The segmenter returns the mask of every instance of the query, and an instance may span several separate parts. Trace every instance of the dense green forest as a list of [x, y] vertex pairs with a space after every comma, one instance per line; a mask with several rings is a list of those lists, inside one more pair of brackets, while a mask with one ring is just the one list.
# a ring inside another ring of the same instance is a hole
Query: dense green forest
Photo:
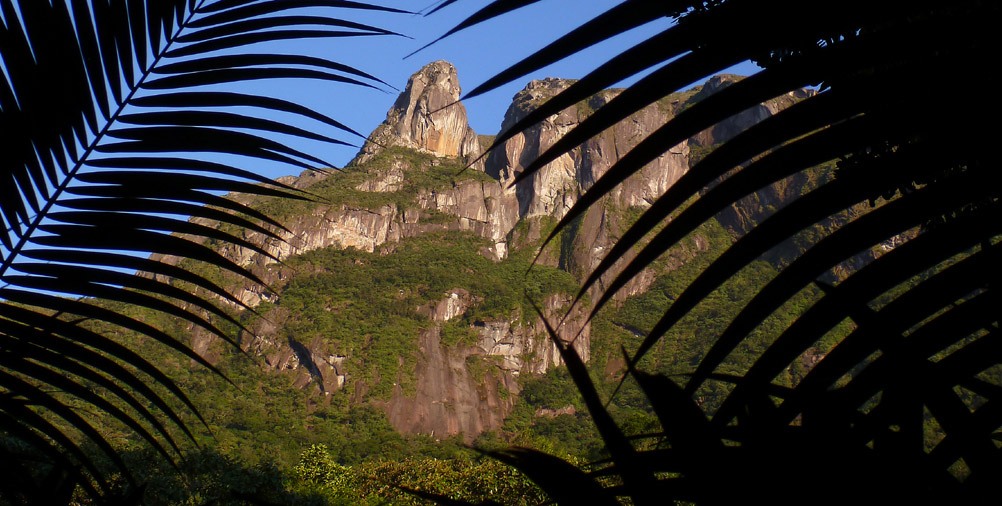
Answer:
[[[394, 378], [405, 393], [414, 388], [415, 336], [432, 322], [414, 309], [434, 302], [455, 286], [468, 290], [477, 303], [461, 317], [442, 323], [442, 340], [448, 347], [476, 341], [475, 324], [481, 319], [516, 314], [528, 318], [528, 305], [554, 293], [574, 294], [580, 285], [561, 268], [531, 264], [539, 243], [524, 243], [500, 263], [483, 256], [484, 240], [469, 232], [451, 231], [408, 238], [388, 249], [369, 253], [353, 249], [323, 248], [287, 259], [274, 301], [261, 303], [254, 311], [236, 311], [233, 316], [250, 330], [262, 322], [281, 322], [274, 338], [304, 342], [318, 338], [344, 351], [349, 381], [369, 384], [365, 401], [348, 388], [322, 393], [316, 384], [296, 388], [289, 376], [266, 370], [260, 356], [215, 343], [219, 375], [144, 337], [119, 335], [124, 343], [143, 348], [175, 378], [204, 416], [205, 427], [189, 418], [201, 449], [192, 449], [176, 470], [112, 420], [95, 420], [123, 448], [129, 467], [144, 477], [148, 504], [238, 504], [251, 498], [275, 504], [422, 504], [447, 497], [475, 502], [489, 500], [504, 504], [536, 504], [546, 496], [520, 473], [482, 452], [516, 446], [539, 449], [584, 467], [610, 457], [567, 370], [560, 367], [538, 376], [522, 376], [514, 407], [501, 428], [481, 434], [471, 444], [459, 436], [444, 439], [428, 435], [402, 435], [393, 428], [377, 401], [390, 398], [390, 383], [378, 378]], [[635, 349], [658, 320], [658, 309], [678, 298], [688, 284], [734, 242], [734, 236], [715, 220], [709, 220], [661, 258], [660, 273], [643, 293], [604, 307], [592, 320], [592, 347], [588, 370], [618, 425], [642, 447], [657, 448], [659, 421], [643, 391], [626, 374], [622, 349]], [[785, 257], [774, 255], [743, 267], [670, 330], [643, 362], [644, 369], [679, 379], [690, 373], [713, 343], [711, 337], [723, 331], [759, 287], [775, 277]], [[727, 358], [720, 372], [741, 375], [783, 330], [822, 295], [819, 288], [808, 288], [789, 300]], [[777, 385], [796, 385], [830, 348], [854, 329], [846, 320], [776, 379]], [[310, 188], [324, 203], [355, 187], [370, 168], [357, 166]], [[696, 401], [711, 414], [729, 392], [728, 382], [714, 382], [695, 393]], [[135, 316], [183, 336], [191, 326], [149, 311]], [[424, 186], [408, 186], [407, 192], [455, 183], [456, 166], [450, 165], [441, 177], [416, 177]], [[425, 156], [395, 147], [386, 155], [412, 158], [416, 167], [433, 167]], [[191, 265], [224, 283], [233, 279], [215, 267]], [[628, 228], [641, 213], [611, 208]], [[930, 445], [943, 436], [931, 421], [925, 428]], [[559, 240], [547, 246], [554, 259], [568, 253]], [[125, 305], [107, 305], [117, 311], [137, 311]], [[257, 205], [272, 206], [275, 200], [263, 199]], [[233, 324], [224, 327], [240, 336]]]
[[[261, 356], [237, 352], [217, 342], [218, 375], [145, 338], [121, 336], [127, 344], [143, 347], [169, 372], [200, 410], [206, 425], [195, 432], [202, 449], [188, 454], [178, 474], [110, 420], [104, 428], [125, 446], [128, 462], [138, 476], [156, 477], [145, 484], [150, 504], [196, 504], [208, 501], [235, 502], [253, 497], [284, 504], [423, 503], [404, 488], [474, 501], [489, 499], [505, 504], [535, 504], [543, 494], [518, 472], [480, 453], [516, 445], [547, 451], [582, 465], [609, 457], [566, 369], [553, 369], [544, 375], [523, 377], [514, 408], [501, 428], [481, 435], [469, 445], [459, 436], [443, 439], [427, 435], [400, 435], [373, 401], [390, 397], [390, 382], [377, 379], [394, 377], [405, 392], [413, 388], [416, 334], [431, 323], [413, 309], [435, 301], [450, 288], [463, 287], [479, 302], [465, 314], [442, 325], [442, 342], [451, 347], [476, 339], [475, 321], [500, 315], [529, 314], [528, 304], [552, 293], [574, 294], [579, 287], [568, 272], [543, 265], [530, 266], [538, 243], [524, 244], [503, 261], [493, 262], [480, 253], [485, 241], [468, 232], [446, 232], [408, 238], [383, 253], [325, 248], [290, 258], [281, 267], [291, 274], [282, 281], [275, 300], [233, 315], [250, 329], [262, 321], [281, 321], [275, 338], [305, 342], [318, 337], [351, 357], [344, 365], [351, 382], [367, 382], [369, 399], [362, 403], [349, 388], [324, 393], [314, 384], [296, 389], [289, 376], [267, 371]], [[625, 371], [620, 348], [633, 349], [656, 321], [656, 308], [677, 297], [692, 278], [734, 241], [730, 234], [713, 219], [665, 257], [663, 272], [644, 293], [603, 309], [592, 322], [591, 375], [610, 401], [609, 410], [628, 434], [640, 436], [656, 432], [659, 422], [643, 394], [631, 380], [618, 387]], [[707, 337], [723, 329], [751, 293], [748, 287], [769, 280], [778, 270], [763, 260], [745, 268], [678, 325], [647, 359], [646, 367], [673, 376], [688, 373], [711, 344]], [[759, 336], [732, 355], [726, 370], [740, 373], [767, 344], [766, 337], [787, 326], [814, 294], [810, 290], [772, 317]], [[332, 199], [357, 185], [363, 167], [351, 169], [309, 189], [323, 199]], [[183, 336], [191, 326], [151, 313], [139, 316]], [[718, 403], [722, 394], [711, 388], [697, 394], [708, 407]], [[192, 266], [224, 282], [230, 279], [216, 268]], [[785, 383], [793, 382], [805, 371], [791, 369]], [[640, 215], [624, 209], [624, 226]], [[394, 147], [393, 156], [419, 156]], [[692, 257], [697, 236], [704, 248]], [[134, 312], [122, 304], [112, 309]], [[559, 242], [547, 247], [560, 252]]]
[[[541, 239], [517, 241], [505, 260], [492, 260], [484, 252], [488, 241], [469, 231], [427, 232], [369, 252], [331, 247], [314, 250], [263, 267], [276, 274], [273, 295], [252, 310], [229, 306], [230, 320], [206, 314], [210, 321], [234, 337], [244, 353], [215, 338], [200, 353], [211, 358], [218, 373], [151, 339], [90, 321], [88, 328], [113, 335], [126, 346], [143, 349], [185, 391], [203, 418], [185, 415], [197, 442], [176, 470], [114, 419], [96, 418], [94, 423], [117, 443], [134, 475], [144, 477], [145, 497], [149, 504], [241, 503], [252, 498], [275, 504], [421, 504], [434, 499], [419, 492], [475, 502], [490, 500], [505, 504], [536, 504], [546, 496], [525, 476], [483, 453], [514, 446], [538, 449], [585, 467], [610, 455], [565, 367], [518, 378], [520, 392], [499, 392], [516, 400], [503, 425], [470, 440], [458, 435], [444, 438], [426, 434], [404, 435], [393, 428], [383, 407], [395, 391], [413, 395], [418, 333], [437, 325], [446, 348], [476, 344], [478, 323], [493, 319], [532, 320], [532, 307], [552, 294], [575, 295], [581, 286], [567, 270], [577, 228], [572, 226], [547, 245], [541, 263], [535, 262]], [[659, 421], [644, 393], [626, 374], [623, 350], [634, 350], [656, 323], [660, 309], [679, 297], [685, 287], [732, 244], [736, 237], [712, 218], [667, 252], [655, 266], [656, 277], [644, 292], [603, 308], [592, 318], [590, 374], [618, 425], [642, 447], [656, 448]], [[408, 208], [418, 192], [447, 190], [468, 180], [486, 177], [454, 161], [393, 146], [362, 166], [354, 166], [307, 186], [311, 200], [291, 201], [268, 197], [240, 198], [275, 218], [288, 219], [343, 205]], [[668, 332], [642, 365], [646, 370], [680, 378], [689, 373], [758, 287], [773, 278], [786, 258], [780, 253], [750, 264], [722, 285]], [[317, 376], [303, 386], [270, 365], [251, 344], [261, 328], [269, 328], [266, 338], [279, 343], [322, 342], [344, 358], [339, 366], [350, 387], [325, 392]], [[721, 372], [739, 374], [746, 370], [778, 334], [820, 295], [818, 289], [808, 289], [791, 299], [729, 357]], [[193, 344], [196, 337], [189, 322], [125, 304], [102, 302], [102, 306], [137, 318]], [[474, 304], [458, 318], [436, 323], [415, 308], [427, 307], [456, 287], [466, 290]], [[378, 193], [358, 191], [358, 185], [395, 165], [407, 167], [405, 183], [396, 192]], [[241, 286], [238, 277], [213, 264], [184, 259], [185, 268], [230, 289]], [[727, 383], [712, 383], [694, 395], [710, 413], [727, 394]], [[619, 231], [628, 229], [644, 210], [605, 204]], [[777, 380], [791, 386], [814, 364], [805, 356]], [[481, 375], [495, 367], [492, 356], [470, 356], [465, 367]], [[847, 322], [816, 346], [819, 357], [852, 328]], [[424, 215], [427, 223], [449, 223], [451, 218], [431, 210]], [[543, 216], [535, 237], [545, 237], [556, 222]], [[820, 166], [811, 174], [819, 182], [830, 176], [832, 166]], [[530, 238], [528, 221], [521, 222], [512, 235]], [[172, 283], [183, 290], [199, 290], [181, 279]], [[804, 185], [805, 193], [819, 183]]]
[[[485, 240], [470, 232], [453, 231], [422, 234], [374, 252], [333, 248], [316, 249], [271, 266], [283, 273], [273, 298], [251, 310], [230, 309], [235, 324], [216, 317], [211, 320], [243, 342], [261, 323], [278, 327], [269, 337], [290, 343], [321, 339], [348, 357], [343, 365], [350, 382], [368, 385], [364, 400], [349, 388], [323, 393], [316, 383], [297, 387], [288, 376], [268, 370], [259, 354], [243, 353], [216, 340], [209, 351], [221, 376], [160, 343], [93, 322], [86, 325], [143, 351], [174, 378], [204, 418], [185, 415], [199, 448], [190, 448], [176, 469], [114, 419], [97, 416], [91, 421], [118, 446], [133, 474], [142, 477], [147, 504], [242, 504], [249, 500], [280, 504], [422, 504], [445, 498], [513, 504], [536, 504], [547, 496], [520, 472], [484, 454], [488, 451], [516, 446], [542, 450], [583, 467], [609, 459], [608, 451], [567, 371], [560, 367], [538, 376], [522, 376], [514, 407], [501, 428], [479, 435], [472, 443], [459, 436], [403, 435], [393, 428], [380, 406], [398, 386], [405, 394], [413, 392], [417, 333], [433, 324], [416, 309], [435, 302], [454, 287], [468, 290], [475, 304], [460, 317], [441, 324], [441, 340], [449, 348], [475, 342], [479, 320], [516, 315], [529, 320], [532, 306], [551, 294], [576, 294], [580, 284], [563, 269], [574, 227], [546, 247], [555, 266], [532, 264], [540, 242], [523, 242], [499, 263], [484, 256]], [[660, 423], [645, 393], [626, 374], [623, 350], [634, 350], [658, 321], [660, 309], [678, 298], [689, 284], [734, 242], [735, 236], [713, 218], [665, 254], [655, 268], [660, 273], [643, 293], [604, 307], [592, 319], [592, 348], [588, 369], [614, 420], [627, 436], [638, 436], [638, 448], [658, 448]], [[680, 379], [688, 375], [759, 287], [775, 277], [786, 258], [781, 252], [744, 266], [673, 327], [641, 363], [645, 370]], [[365, 166], [350, 168], [309, 188], [317, 200], [283, 208], [276, 199], [254, 199], [254, 205], [275, 214], [309, 213], [310, 206], [335, 206], [355, 198], [357, 184], [383, 169], [391, 158], [408, 160], [414, 176], [401, 192], [377, 195], [370, 205], [410, 205], [406, 197], [422, 190], [448, 188], [471, 176], [456, 163], [433, 164], [430, 156], [394, 147]], [[730, 354], [720, 369], [721, 374], [743, 374], [782, 331], [822, 295], [821, 289], [809, 287], [786, 302]], [[775, 380], [778, 385], [795, 386], [830, 348], [854, 329], [846, 320]], [[127, 305], [102, 302], [103, 307], [135, 317], [175, 335], [190, 336], [191, 323]], [[711, 414], [730, 391], [728, 382], [710, 382], [693, 395], [697, 402]], [[225, 285], [239, 280], [217, 267], [185, 260], [189, 268]], [[641, 210], [608, 208], [626, 229], [641, 216]], [[932, 421], [925, 428], [930, 446], [943, 435]], [[823, 165], [813, 176], [822, 181], [832, 169]], [[543, 237], [554, 224], [544, 220]]]

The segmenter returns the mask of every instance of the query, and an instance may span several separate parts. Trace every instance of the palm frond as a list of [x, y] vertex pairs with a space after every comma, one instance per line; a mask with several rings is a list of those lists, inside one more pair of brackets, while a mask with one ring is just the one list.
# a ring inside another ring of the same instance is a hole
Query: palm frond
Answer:
[[[217, 304], [219, 300], [242, 304], [211, 280], [164, 258], [194, 258], [260, 283], [250, 272], [210, 248], [207, 241], [222, 241], [265, 252], [229, 229], [244, 227], [275, 237], [281, 224], [220, 194], [228, 192], [306, 198], [291, 188], [241, 168], [250, 160], [290, 168], [322, 170], [332, 165], [310, 152], [309, 142], [350, 144], [339, 136], [363, 137], [338, 121], [278, 97], [227, 90], [239, 82], [295, 78], [377, 88], [386, 84], [354, 67], [316, 57], [281, 54], [273, 43], [288, 40], [398, 35], [391, 31], [341, 18], [355, 8], [402, 14], [399, 9], [352, 1], [158, 0], [59, 0], [52, 2], [1, 0], [0, 5], [0, 124], [5, 137], [0, 200], [0, 379], [0, 430], [3, 456], [32, 455], [48, 462], [52, 477], [62, 476], [93, 491], [107, 491], [105, 459], [122, 467], [113, 447], [77, 411], [82, 405], [109, 415], [171, 459], [179, 450], [176, 433], [193, 437], [176, 406], [198, 412], [177, 385], [145, 357], [87, 325], [97, 322], [153, 339], [214, 370], [186, 345], [132, 313], [108, 309], [99, 301], [117, 301], [192, 323], [233, 342], [221, 324], [242, 326]], [[23, 485], [2, 492], [9, 497], [34, 494], [44, 466], [34, 463]], [[106, 455], [98, 459], [80, 448], [80, 435]], [[172, 280], [184, 281], [201, 290], [197, 295], [174, 285]], [[213, 228], [189, 217], [227, 225]]]
[[[978, 72], [1001, 46], [993, 30], [1002, 17], [1002, 8], [991, 2], [815, 2], [724, 0], [717, 1], [625, 2], [501, 72], [469, 94], [480, 94], [641, 24], [668, 16], [675, 24], [602, 63], [594, 71], [530, 113], [496, 138], [494, 145], [629, 76], [649, 72], [588, 117], [518, 174], [518, 182], [593, 136], [676, 90], [750, 59], [764, 69], [692, 105], [643, 140], [589, 187], [550, 235], [551, 239], [616, 187], [673, 146], [750, 107], [811, 85], [817, 92], [716, 147], [648, 208], [586, 279], [576, 304], [602, 280], [606, 290], [594, 300], [593, 317], [617, 291], [695, 229], [743, 198], [832, 160], [838, 166], [832, 177], [759, 222], [695, 278], [626, 361], [662, 423], [670, 448], [637, 452], [638, 463], [672, 474], [655, 486], [669, 498], [699, 502], [746, 501], [760, 491], [762, 500], [794, 497], [811, 475], [840, 480], [838, 495], [849, 499], [858, 491], [888, 499], [980, 498], [1002, 463], [995, 439], [1002, 421], [998, 414], [998, 259], [1000, 200], [992, 132], [974, 126], [996, 118], [1002, 107], [996, 94], [957, 89], [958, 76], [982, 75], [980, 86], [995, 86], [997, 78]], [[762, 284], [719, 336], [683, 386], [639, 370], [640, 362], [675, 325], [741, 269], [808, 230], [822, 231], [771, 280]], [[748, 369], [736, 375], [724, 367], [732, 352], [764, 328], [768, 317], [809, 289], [819, 293], [789, 327], [776, 333]], [[797, 384], [783, 384], [784, 371], [846, 321], [851, 328]], [[720, 406], [695, 407], [690, 398], [712, 382], [728, 385]], [[498, 0], [469, 19], [472, 23], [505, 11]], [[650, 492], [623, 482], [614, 493], [643, 498]], [[860, 267], [859, 254], [896, 246]], [[939, 443], [922, 437], [930, 423], [944, 434]], [[856, 265], [838, 279], [833, 268]], [[797, 455], [795, 463], [781, 461], [781, 456]], [[958, 480], [958, 466], [970, 473]]]

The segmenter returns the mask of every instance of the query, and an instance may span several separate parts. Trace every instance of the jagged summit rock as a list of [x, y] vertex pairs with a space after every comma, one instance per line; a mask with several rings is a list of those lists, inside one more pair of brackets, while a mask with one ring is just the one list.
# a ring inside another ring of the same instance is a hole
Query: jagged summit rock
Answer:
[[[470, 162], [482, 153], [475, 131], [469, 126], [466, 108], [458, 101], [461, 94], [457, 71], [451, 63], [440, 60], [427, 64], [410, 78], [405, 88], [387, 114], [386, 120], [374, 130], [352, 164], [361, 164], [369, 160], [385, 146], [401, 146], [441, 156], [458, 157]], [[483, 164], [479, 163], [473, 167], [482, 171]]]
[[[585, 191], [627, 152], [675, 115], [674, 107], [669, 104], [652, 104], [611, 128], [564, 154], [532, 175], [516, 188], [521, 218], [541, 216], [563, 217]], [[621, 90], [605, 90], [526, 129], [505, 142], [503, 148], [493, 150], [487, 160], [487, 173], [507, 185], [529, 164], [592, 113], [619, 94]], [[688, 144], [684, 142], [672, 147], [615, 190], [610, 196], [619, 208], [646, 207], [684, 174], [688, 167]], [[537, 107], [573, 84], [575, 80], [548, 78], [529, 82], [526, 87], [515, 95], [502, 124], [502, 131], [508, 129]]]
[[[690, 140], [694, 145], [709, 147], [729, 140], [743, 131], [799, 101], [808, 98], [815, 92], [808, 88], [801, 88], [761, 103], [748, 109], [693, 136]], [[744, 79], [744, 76], [729, 74], [721, 74], [709, 78], [688, 101], [692, 105]]]

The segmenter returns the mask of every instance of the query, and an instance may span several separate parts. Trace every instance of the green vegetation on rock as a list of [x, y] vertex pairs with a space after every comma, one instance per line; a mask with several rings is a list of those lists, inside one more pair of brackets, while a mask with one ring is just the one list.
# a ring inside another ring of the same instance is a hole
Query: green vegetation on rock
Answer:
[[460, 288], [469, 292], [473, 302], [463, 317], [443, 325], [442, 342], [452, 345], [476, 339], [470, 327], [475, 321], [485, 319], [510, 319], [513, 314], [527, 316], [532, 312], [522, 305], [527, 298], [538, 304], [549, 294], [574, 292], [577, 284], [568, 273], [552, 268], [538, 265], [526, 276], [531, 260], [527, 254], [515, 255], [501, 262], [493, 262], [478, 253], [488, 242], [464, 231], [424, 235], [400, 241], [388, 255], [330, 248], [312, 251], [289, 260], [288, 264], [297, 274], [287, 281], [276, 307], [288, 315], [277, 337], [305, 342], [319, 337], [339, 354], [347, 357], [345, 368], [355, 381], [364, 381], [373, 397], [388, 398], [394, 381], [400, 383], [406, 392], [413, 387], [413, 371], [418, 333], [433, 323], [420, 309], [447, 297], [451, 289]]
[[[401, 209], [414, 206], [413, 199], [419, 192], [449, 188], [464, 181], [496, 182], [481, 171], [469, 169], [459, 160], [441, 157], [398, 146], [391, 146], [382, 150], [365, 164], [335, 170], [303, 189], [312, 196], [312, 201], [293, 201], [275, 198], [260, 198], [254, 207], [281, 223], [291, 217], [305, 214], [320, 205], [335, 207], [345, 205], [355, 208], [377, 209], [387, 205], [394, 205]], [[404, 176], [396, 190], [383, 192], [367, 191], [359, 188], [365, 183], [382, 178], [392, 171], [397, 171]]]

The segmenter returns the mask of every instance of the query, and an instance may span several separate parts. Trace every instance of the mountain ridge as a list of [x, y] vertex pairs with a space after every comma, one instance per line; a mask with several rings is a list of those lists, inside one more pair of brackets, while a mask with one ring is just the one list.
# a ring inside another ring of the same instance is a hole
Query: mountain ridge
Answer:
[[[514, 406], [522, 374], [538, 375], [562, 364], [554, 344], [549, 341], [541, 320], [516, 298], [491, 310], [493, 289], [482, 281], [520, 285], [537, 282], [511, 274], [526, 270], [541, 241], [587, 187], [636, 144], [687, 105], [738, 79], [734, 76], [716, 76], [705, 86], [666, 97], [558, 158], [516, 187], [509, 182], [525, 165], [619, 91], [610, 89], [548, 118], [513, 137], [471, 167], [463, 168], [482, 154], [478, 136], [467, 123], [455, 67], [439, 60], [418, 71], [354, 160], [346, 168], [327, 177], [308, 172], [281, 181], [320, 196], [321, 202], [291, 204], [274, 199], [258, 199], [255, 204], [285, 225], [278, 241], [250, 231], [244, 237], [285, 264], [238, 246], [220, 245], [222, 254], [249, 268], [270, 286], [233, 285], [237, 298], [268, 316], [241, 339], [245, 349], [265, 358], [265, 367], [290, 373], [296, 387], [313, 388], [324, 399], [344, 390], [350, 392], [350, 402], [378, 406], [398, 431], [443, 436], [460, 435], [469, 441], [479, 433], [499, 428]], [[759, 106], [672, 148], [591, 208], [543, 254], [534, 270], [552, 281], [535, 292], [547, 320], [560, 321], [579, 283], [642, 210], [680, 178], [691, 165], [690, 142], [703, 148], [716, 144], [718, 135], [732, 135], [799, 99], [791, 96], [788, 101]], [[372, 264], [418, 281], [418, 286], [375, 284], [370, 290], [399, 289], [399, 294], [371, 302], [400, 314], [380, 323], [352, 313], [350, 296], [325, 303], [322, 289], [296, 304], [295, 291], [325, 278], [334, 291], [343, 289], [335, 282], [345, 269], [366, 269]], [[434, 241], [469, 245], [485, 262], [468, 257], [452, 267], [470, 272], [439, 272], [452, 283], [430, 291], [439, 280], [422, 278], [412, 272], [426, 262], [414, 248], [463, 255]], [[617, 296], [618, 302], [645, 292], [656, 279], [708, 250], [712, 241], [697, 233], [685, 246], [675, 249], [658, 273], [650, 269], [633, 279]], [[501, 129], [568, 86], [573, 81], [553, 78], [529, 82], [514, 98]], [[585, 305], [578, 305], [557, 332], [588, 361], [593, 337]], [[214, 338], [195, 330], [191, 345], [206, 357], [216, 357]], [[337, 267], [323, 266], [332, 251], [349, 251]], [[338, 326], [359, 327], [361, 336], [344, 336]], [[591, 294], [601, 291], [618, 266], [605, 275]], [[394, 258], [412, 254], [415, 263]], [[392, 334], [393, 344], [378, 344]], [[757, 207], [740, 216], [756, 216]]]

